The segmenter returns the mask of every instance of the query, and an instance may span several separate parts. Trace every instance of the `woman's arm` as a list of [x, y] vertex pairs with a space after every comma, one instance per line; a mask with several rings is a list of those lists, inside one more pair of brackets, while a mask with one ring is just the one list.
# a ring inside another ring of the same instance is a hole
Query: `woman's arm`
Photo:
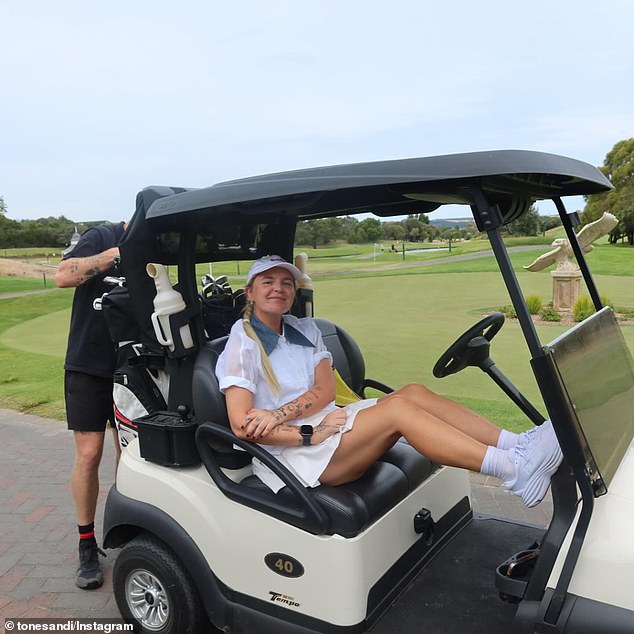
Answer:
[[302, 444], [302, 439], [299, 428], [295, 426], [285, 425], [278, 425], [276, 433], [271, 434], [265, 439], [255, 438], [247, 428], [246, 423], [247, 412], [253, 411], [253, 394], [248, 390], [244, 388], [234, 386], [226, 389], [225, 394], [227, 410], [229, 419], [233, 433], [239, 438], [249, 440], [256, 440], [262, 444], [269, 444], [283, 446], [293, 446]]
[[[299, 397], [275, 410], [253, 409], [253, 394], [247, 389], [235, 386], [226, 389], [225, 394], [228, 414], [232, 430], [236, 436], [263, 444], [283, 446], [301, 446], [303, 441], [299, 426], [287, 424], [283, 421], [299, 418], [322, 409], [334, 399], [334, 377], [328, 362], [325, 358], [315, 369], [315, 386]], [[334, 417], [329, 417], [314, 428], [312, 444], [316, 444], [338, 432], [341, 425], [345, 423], [345, 415]]]
[[117, 246], [95, 255], [84, 257], [69, 258], [60, 262], [55, 277], [56, 285], [61, 288], [70, 287], [77, 287], [92, 278], [109, 270], [114, 264], [115, 258], [119, 256], [119, 250]]
[[289, 402], [273, 410], [251, 409], [245, 414], [245, 428], [254, 438], [261, 438], [266, 436], [278, 426], [287, 421], [306, 417], [321, 410], [335, 399], [335, 385], [334, 374], [328, 360], [323, 358], [315, 368], [315, 384], [303, 394]]

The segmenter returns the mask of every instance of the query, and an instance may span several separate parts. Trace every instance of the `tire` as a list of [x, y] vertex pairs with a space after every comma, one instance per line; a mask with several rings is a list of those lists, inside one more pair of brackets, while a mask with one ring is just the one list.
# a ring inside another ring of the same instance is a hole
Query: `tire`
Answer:
[[135, 631], [145, 634], [195, 634], [212, 629], [204, 611], [200, 598], [189, 575], [174, 553], [163, 543], [150, 535], [141, 535], [130, 542], [121, 550], [113, 567], [113, 584], [116, 603], [124, 620], [135, 625]]

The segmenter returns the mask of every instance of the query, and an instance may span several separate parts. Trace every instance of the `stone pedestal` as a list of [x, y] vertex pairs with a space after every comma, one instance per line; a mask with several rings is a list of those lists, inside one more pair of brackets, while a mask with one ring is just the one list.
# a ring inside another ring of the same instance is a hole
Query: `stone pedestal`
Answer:
[[550, 273], [553, 279], [553, 306], [554, 310], [559, 311], [570, 312], [581, 293], [581, 282], [582, 274], [580, 270], [554, 270]]

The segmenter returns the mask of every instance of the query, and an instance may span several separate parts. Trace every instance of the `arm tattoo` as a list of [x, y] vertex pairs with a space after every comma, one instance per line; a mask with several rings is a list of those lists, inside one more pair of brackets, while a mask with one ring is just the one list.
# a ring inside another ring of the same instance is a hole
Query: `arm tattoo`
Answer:
[[325, 419], [318, 424], [314, 427], [314, 432], [312, 433], [317, 434], [323, 432], [327, 427], [327, 426], [324, 421]]
[[287, 404], [283, 405], [272, 411], [274, 417], [277, 422], [282, 422], [283, 420], [300, 418], [304, 415], [305, 411], [313, 407], [319, 395], [318, 392], [321, 389], [318, 387], [313, 387], [305, 393]]
[[88, 267], [83, 273], [81, 273], [80, 266], [77, 260], [71, 260], [69, 267], [70, 273], [76, 276], [77, 283], [81, 284], [93, 278], [101, 273], [99, 266], [99, 261], [97, 256], [89, 256], [83, 259]]
[[[293, 426], [282, 424], [280, 424], [271, 431], [271, 435], [283, 433], [291, 433], [296, 434], [299, 432], [299, 428], [297, 426]], [[303, 439], [300, 434], [298, 442], [298, 446], [303, 446]]]

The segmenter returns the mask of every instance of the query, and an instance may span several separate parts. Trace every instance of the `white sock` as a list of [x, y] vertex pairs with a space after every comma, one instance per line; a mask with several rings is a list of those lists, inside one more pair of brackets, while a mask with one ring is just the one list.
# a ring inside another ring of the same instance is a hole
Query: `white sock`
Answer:
[[510, 455], [508, 450], [501, 449], [496, 447], [488, 446], [481, 468], [481, 473], [493, 476], [505, 481], [509, 481], [515, 477], [515, 464]]
[[520, 435], [509, 431], [505, 429], [502, 429], [498, 439], [496, 447], [500, 449], [507, 450], [517, 445], [519, 442]]

